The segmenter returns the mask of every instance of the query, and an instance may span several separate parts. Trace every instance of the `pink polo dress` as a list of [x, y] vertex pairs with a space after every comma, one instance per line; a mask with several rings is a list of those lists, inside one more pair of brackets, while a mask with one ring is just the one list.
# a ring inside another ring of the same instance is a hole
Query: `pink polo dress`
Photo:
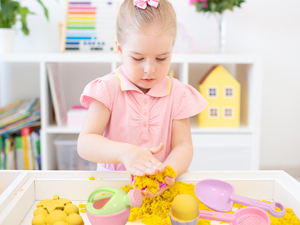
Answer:
[[[82, 105], [88, 108], [93, 99], [101, 102], [110, 110], [111, 114], [110, 119], [103, 135], [110, 140], [127, 143], [142, 147], [157, 147], [162, 141], [165, 145], [165, 149], [154, 155], [159, 161], [163, 162], [171, 152], [172, 121], [187, 118], [195, 115], [199, 113], [206, 107], [208, 103], [198, 91], [189, 85], [183, 84], [178, 80], [168, 76], [152, 88], [145, 94], [134, 85], [127, 77], [123, 66], [121, 66], [114, 72], [91, 81], [85, 88], [80, 99]], [[126, 170], [125, 166], [121, 163], [115, 164], [106, 164], [98, 163], [97, 171], [105, 171]]]

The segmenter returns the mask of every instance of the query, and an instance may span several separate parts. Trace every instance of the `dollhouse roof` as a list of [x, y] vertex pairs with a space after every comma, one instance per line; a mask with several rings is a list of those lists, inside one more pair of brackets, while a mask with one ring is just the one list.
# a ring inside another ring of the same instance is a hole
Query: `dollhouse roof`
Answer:
[[221, 73], [227, 76], [224, 76], [228, 78], [231, 80], [235, 83], [239, 83], [235, 78], [231, 76], [225, 68], [221, 65], [215, 65], [217, 66], [213, 66], [202, 78], [199, 82], [199, 85], [202, 85], [209, 76], [210, 75], [214, 72], [213, 71], [217, 69], [218, 67], [218, 74], [219, 72]]
[[199, 85], [203, 83], [209, 75], [218, 65], [217, 65], [213, 67], [203, 76], [203, 78], [199, 81]]

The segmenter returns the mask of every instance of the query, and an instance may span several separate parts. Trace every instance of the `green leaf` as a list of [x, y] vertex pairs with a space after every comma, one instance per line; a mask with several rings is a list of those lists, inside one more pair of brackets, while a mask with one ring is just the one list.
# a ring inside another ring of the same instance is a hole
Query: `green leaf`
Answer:
[[245, 2], [245, 0], [207, 0], [207, 8], [202, 8], [203, 4], [203, 2], [197, 2], [193, 3], [196, 7], [196, 11], [199, 12], [212, 12], [210, 13], [217, 12], [222, 13], [226, 10], [233, 10], [235, 6], [237, 7], [241, 7], [241, 3]]
[[17, 10], [20, 5], [18, 2], [17, 2], [6, 1], [1, 4], [2, 11], [2, 15], [5, 20], [6, 20], [13, 16]]
[[[10, 0], [0, 0], [0, 27], [5, 28], [10, 28], [15, 24], [17, 20], [17, 16], [20, 15], [21, 17], [22, 27], [22, 31], [28, 36], [29, 32], [27, 25], [26, 18], [28, 14], [35, 14], [31, 12], [30, 12], [28, 8], [24, 7], [21, 7], [18, 1]], [[41, 0], [37, 0], [39, 4], [43, 7], [45, 16], [46, 16], [47, 20], [49, 20], [49, 17], [47, 8], [46, 8]]]
[[1, 27], [6, 28], [10, 28], [15, 24], [16, 20], [16, 15], [17, 15], [16, 11], [18, 7], [19, 3], [15, 2], [11, 2], [6, 0], [7, 1], [3, 1], [1, 5], [2, 9], [2, 12], [0, 9], [1, 14], [1, 18], [0, 16], [1, 22]]
[[211, 3], [211, 8], [212, 12], [215, 12], [217, 7], [217, 4], [215, 3]]
[[21, 5], [18, 9], [19, 14], [21, 15], [22, 29], [22, 30], [25, 35], [28, 35], [29, 33], [29, 31], [27, 26], [27, 22], [26, 20], [27, 16], [30, 12], [27, 7], [21, 7]]
[[41, 0], [37, 0], [41, 5], [43, 7], [44, 11], [44, 13], [48, 21], [49, 21], [49, 17], [47, 8], [45, 7]]

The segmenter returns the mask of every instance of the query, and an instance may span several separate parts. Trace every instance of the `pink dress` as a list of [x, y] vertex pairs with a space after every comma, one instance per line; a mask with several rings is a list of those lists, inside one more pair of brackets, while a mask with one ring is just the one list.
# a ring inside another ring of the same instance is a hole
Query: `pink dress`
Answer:
[[[171, 152], [172, 121], [187, 118], [195, 115], [199, 113], [206, 107], [208, 103], [196, 89], [189, 85], [183, 84], [178, 80], [168, 76], [152, 88], [145, 94], [134, 85], [127, 77], [123, 66], [120, 66], [116, 71], [92, 81], [85, 87], [80, 99], [82, 105], [88, 108], [93, 99], [101, 102], [111, 111], [111, 116], [104, 133], [105, 137], [113, 141], [123, 142], [142, 147], [157, 147], [162, 141], [165, 145], [164, 150], [154, 155], [159, 161], [163, 162]], [[106, 164], [98, 163], [97, 171], [116, 170], [126, 170], [125, 166], [121, 163], [115, 164]]]

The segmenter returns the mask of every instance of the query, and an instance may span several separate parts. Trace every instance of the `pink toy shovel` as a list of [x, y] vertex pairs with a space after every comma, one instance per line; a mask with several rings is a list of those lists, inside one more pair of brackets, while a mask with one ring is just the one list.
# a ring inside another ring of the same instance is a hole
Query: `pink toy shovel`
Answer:
[[271, 221], [269, 216], [266, 212], [259, 208], [251, 207], [247, 207], [240, 209], [233, 214], [229, 214], [210, 211], [199, 210], [200, 212], [199, 218], [212, 220], [216, 221], [229, 222], [230, 225], [270, 225]]
[[[286, 211], [283, 205], [277, 202], [268, 203], [236, 195], [234, 195], [234, 187], [228, 183], [220, 180], [211, 179], [207, 179], [199, 182], [195, 185], [195, 193], [198, 199], [204, 204], [208, 207], [216, 211], [221, 212], [229, 212], [233, 206], [233, 202], [244, 205], [249, 206], [257, 207], [269, 212], [272, 216], [277, 217], [283, 217]], [[276, 211], [274, 206], [277, 206], [282, 211]]]

